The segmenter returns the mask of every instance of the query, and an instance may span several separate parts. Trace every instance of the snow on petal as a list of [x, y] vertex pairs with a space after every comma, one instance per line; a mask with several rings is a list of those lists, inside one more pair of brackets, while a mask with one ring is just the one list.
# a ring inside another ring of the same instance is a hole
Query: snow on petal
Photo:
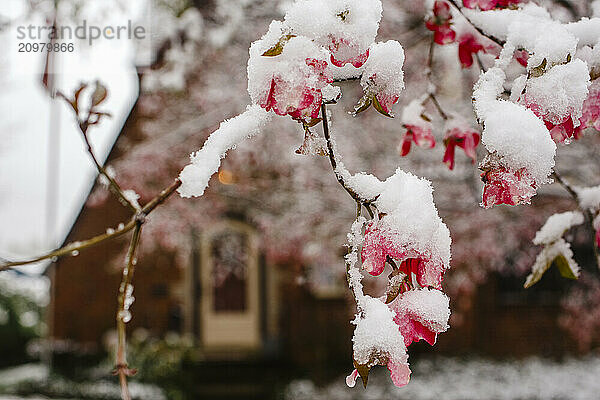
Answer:
[[382, 215], [381, 219], [372, 221], [367, 227], [361, 254], [364, 268], [373, 275], [378, 275], [383, 271], [387, 257], [395, 259], [406, 274], [414, 271], [420, 284], [426, 286], [441, 287], [442, 275], [450, 266], [450, 236], [447, 228], [438, 215], [433, 199], [431, 183], [399, 169], [384, 182], [384, 188], [374, 204]]
[[407, 361], [408, 357], [402, 336], [394, 320], [394, 314], [390, 308], [380, 300], [366, 295], [362, 307], [362, 314], [357, 316], [353, 322], [356, 326], [353, 338], [353, 347], [354, 359], [357, 364], [369, 368], [378, 365], [388, 366], [394, 383], [404, 381], [407, 372], [400, 372], [399, 368], [403, 365], [408, 367]]
[[211, 176], [218, 171], [221, 161], [229, 149], [233, 148], [245, 139], [257, 135], [272, 118], [270, 114], [257, 105], [249, 106], [244, 113], [221, 123], [218, 129], [211, 134], [204, 144], [201, 150], [190, 155], [191, 161], [180, 173], [179, 178], [183, 183], [178, 190], [179, 194], [183, 197], [202, 196], [209, 182]]
[[506, 101], [501, 100], [495, 102], [484, 120], [484, 128], [482, 136], [482, 142], [489, 152], [498, 155], [499, 163], [511, 171], [517, 171], [524, 169], [538, 186], [549, 181], [548, 177], [551, 173], [554, 166], [554, 161], [556, 146], [543, 122], [530, 110], [522, 106]]
[[369, 58], [364, 65], [363, 74], [361, 80], [361, 85], [366, 93], [373, 94], [387, 113], [391, 115], [391, 106], [397, 102], [400, 95], [405, 86], [404, 81], [403, 65], [405, 59], [404, 50], [400, 43], [391, 39], [390, 41], [374, 43], [369, 50]]
[[380, 0], [298, 0], [290, 8], [285, 15], [284, 24], [294, 34], [308, 37], [331, 52], [331, 60], [334, 65], [339, 66], [350, 63], [359, 68], [367, 60], [369, 46], [374, 42], [382, 15], [382, 5]]
[[588, 68], [585, 62], [576, 59], [568, 63], [555, 66], [539, 77], [533, 77], [528, 80], [524, 97], [525, 104], [533, 110], [535, 114], [546, 122], [556, 125], [561, 124], [570, 117], [575, 127], [579, 125], [579, 121], [582, 115], [582, 106], [588, 95], [588, 87], [590, 83]]
[[439, 290], [425, 288], [405, 292], [397, 298], [389, 305], [391, 309], [395, 311], [396, 315], [394, 319], [404, 339], [405, 345], [409, 346], [413, 341], [426, 340], [430, 345], [434, 345], [438, 334], [448, 330], [448, 321], [450, 316], [449, 299], [444, 293]]

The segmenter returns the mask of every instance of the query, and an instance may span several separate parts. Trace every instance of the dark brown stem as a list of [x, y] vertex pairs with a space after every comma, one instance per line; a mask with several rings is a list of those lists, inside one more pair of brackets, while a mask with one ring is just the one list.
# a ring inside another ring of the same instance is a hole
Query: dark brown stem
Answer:
[[356, 202], [358, 202], [362, 204], [366, 202], [351, 188], [348, 185], [344, 180], [344, 178], [338, 170], [337, 160], [335, 154], [333, 142], [330, 135], [329, 126], [326, 109], [326, 105], [322, 103], [321, 107], [322, 121], [324, 136], [326, 140], [329, 159], [333, 170], [339, 183], [348, 193]]
[[502, 46], [504, 45], [504, 41], [500, 40], [493, 36], [486, 34], [482, 29], [477, 26], [463, 13], [462, 8], [463, 7], [458, 6], [458, 5], [455, 0], [448, 0], [454, 7], [466, 20], [478, 33], [485, 37], [486, 37], [494, 42], [499, 45]]
[[126, 325], [129, 321], [131, 317], [128, 310], [129, 306], [127, 303], [129, 293], [129, 288], [133, 279], [135, 268], [137, 262], [135, 256], [140, 241], [141, 231], [144, 220], [139, 218], [136, 222], [126, 257], [122, 280], [119, 290], [118, 299], [118, 307], [116, 317], [117, 325], [118, 341], [116, 353], [116, 372], [118, 375], [121, 388], [122, 400], [130, 400], [130, 396], [127, 383], [127, 377], [131, 372], [128, 367], [126, 353]]
[[[430, 43], [428, 54], [427, 65], [427, 71], [426, 75], [429, 87], [435, 87], [432, 79], [433, 71], [433, 65], [434, 51], [435, 45], [434, 36], [432, 36]], [[422, 102], [423, 106], [429, 99], [434, 105], [436, 109], [440, 115], [444, 120], [448, 120], [448, 116], [443, 110], [435, 95], [435, 89], [434, 89], [428, 93], [428, 95]]]

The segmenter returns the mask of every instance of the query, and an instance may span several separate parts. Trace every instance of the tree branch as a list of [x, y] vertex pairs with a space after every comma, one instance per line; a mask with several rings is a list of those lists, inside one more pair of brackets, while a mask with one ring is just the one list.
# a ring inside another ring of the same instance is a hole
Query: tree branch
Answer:
[[19, 261], [8, 261], [2, 260], [0, 263], [0, 272], [8, 270], [18, 266], [27, 265], [45, 260], [72, 254], [73, 252], [77, 252], [94, 246], [110, 239], [117, 238], [134, 229], [141, 216], [145, 223], [145, 217], [172, 195], [181, 184], [180, 179], [175, 179], [173, 183], [162, 191], [145, 205], [142, 209], [133, 216], [129, 222], [113, 232], [101, 234], [86, 240], [74, 242], [60, 248], [30, 259]]
[[448, 0], [454, 7], [466, 20], [478, 33], [494, 42], [500, 46], [503, 46], [505, 42], [493, 36], [486, 34], [482, 29], [477, 26], [463, 13], [462, 8], [463, 7], [458, 6], [458, 5], [455, 0]]
[[131, 317], [129, 310], [133, 287], [131, 285], [137, 261], [135, 257], [136, 251], [139, 244], [142, 226], [144, 222], [144, 218], [138, 218], [135, 223], [135, 226], [125, 261], [125, 265], [123, 271], [123, 276], [121, 284], [119, 288], [118, 303], [119, 304], [116, 315], [117, 325], [118, 341], [116, 353], [116, 366], [115, 373], [119, 376], [119, 380], [121, 388], [121, 395], [123, 400], [131, 400], [127, 382], [127, 377], [136, 374], [135, 370], [129, 369], [126, 354], [126, 324], [130, 321]]
[[356, 202], [362, 204], [370, 202], [362, 199], [359, 194], [354, 191], [345, 181], [343, 176], [339, 171], [337, 161], [335, 154], [335, 147], [331, 138], [329, 129], [329, 125], [327, 116], [326, 105], [322, 103], [321, 108], [322, 120], [324, 136], [326, 140], [329, 159], [333, 170], [337, 179], [340, 184]]

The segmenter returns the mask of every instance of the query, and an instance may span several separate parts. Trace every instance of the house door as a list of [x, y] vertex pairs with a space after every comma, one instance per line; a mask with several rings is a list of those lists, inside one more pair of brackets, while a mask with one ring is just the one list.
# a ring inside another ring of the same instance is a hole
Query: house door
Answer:
[[201, 250], [201, 264], [200, 283], [201, 289], [199, 313], [201, 340], [205, 348], [217, 350], [240, 349], [252, 350], [260, 347], [259, 272], [257, 236], [252, 228], [245, 224], [235, 221], [229, 221], [215, 225], [202, 235]]

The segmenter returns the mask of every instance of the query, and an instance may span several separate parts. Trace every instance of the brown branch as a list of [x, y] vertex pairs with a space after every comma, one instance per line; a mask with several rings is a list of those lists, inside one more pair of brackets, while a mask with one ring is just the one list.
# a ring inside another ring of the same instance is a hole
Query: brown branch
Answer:
[[[444, 120], [448, 120], [448, 115], [443, 110], [435, 95], [435, 92], [437, 88], [434, 84], [432, 79], [433, 71], [433, 65], [434, 51], [435, 45], [434, 36], [432, 35], [429, 48], [427, 62], [427, 69], [426, 76], [429, 88], [428, 89], [428, 96], [423, 99], [422, 104], [423, 106], [427, 101], [431, 101], [440, 115]], [[433, 86], [435, 89], [429, 90]]]
[[462, 8], [463, 7], [458, 6], [458, 5], [455, 0], [448, 0], [454, 7], [466, 20], [478, 33], [494, 42], [502, 47], [503, 46], [505, 42], [491, 35], [485, 33], [482, 29], [477, 26], [463, 13]]
[[115, 180], [98, 161], [96, 157], [88, 137], [87, 130], [87, 124], [83, 124], [80, 128], [81, 133], [87, 148], [87, 152], [88, 152], [99, 174], [103, 176], [108, 182], [109, 187], [111, 191], [114, 195], [118, 197], [119, 201], [129, 208], [131, 211], [136, 212], [140, 209], [128, 199], [125, 195], [122, 189], [119, 184]]
[[366, 201], [357, 193], [345, 182], [344, 178], [338, 170], [337, 160], [335, 155], [333, 142], [330, 135], [328, 119], [327, 118], [326, 105], [322, 103], [321, 107], [322, 121], [324, 136], [326, 140], [329, 159], [333, 170], [336, 177], [341, 186], [342, 186], [355, 201], [361, 204], [372, 202], [370, 201]]
[[135, 256], [140, 240], [142, 226], [144, 222], [144, 218], [138, 218], [135, 223], [135, 226], [125, 261], [122, 280], [119, 290], [118, 299], [118, 307], [116, 316], [117, 324], [118, 341], [116, 353], [116, 366], [115, 373], [119, 376], [119, 380], [121, 388], [121, 395], [123, 400], [129, 400], [131, 399], [127, 383], [127, 376], [133, 376], [136, 371], [129, 369], [127, 362], [126, 351], [126, 325], [131, 319], [128, 302], [131, 295], [129, 291], [137, 262]]

